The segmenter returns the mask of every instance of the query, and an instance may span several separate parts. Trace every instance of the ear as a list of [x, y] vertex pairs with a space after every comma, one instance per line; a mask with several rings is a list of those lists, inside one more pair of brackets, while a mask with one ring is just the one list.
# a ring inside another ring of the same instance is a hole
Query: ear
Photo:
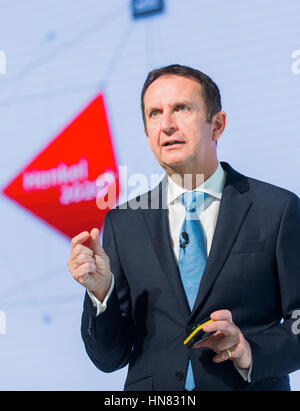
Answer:
[[219, 138], [223, 132], [226, 126], [227, 120], [227, 116], [225, 112], [221, 110], [214, 115], [212, 121], [212, 140], [216, 142]]

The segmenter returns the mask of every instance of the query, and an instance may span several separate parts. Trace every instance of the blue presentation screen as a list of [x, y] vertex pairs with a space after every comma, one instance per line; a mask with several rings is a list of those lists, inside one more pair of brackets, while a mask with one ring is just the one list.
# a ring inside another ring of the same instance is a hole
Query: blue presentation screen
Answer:
[[[73, 280], [67, 268], [71, 237], [88, 228], [95, 226], [102, 228], [104, 213], [96, 203], [99, 186], [109, 189], [111, 181], [118, 180], [120, 189], [116, 194], [116, 204], [138, 193], [130, 176], [140, 172], [149, 178], [155, 174], [158, 182], [164, 172], [156, 161], [147, 143], [140, 108], [140, 94], [143, 83], [149, 70], [168, 64], [179, 63], [197, 68], [211, 76], [220, 88], [224, 110], [227, 114], [227, 127], [218, 142], [218, 158], [244, 174], [283, 187], [299, 195], [300, 121], [299, 99], [300, 93], [300, 0], [226, 0], [153, 1], [45, 0], [10, 1], [0, 0], [0, 120], [1, 155], [0, 178], [1, 187], [0, 204], [1, 225], [0, 254], [0, 390], [123, 390], [126, 368], [110, 374], [101, 373], [88, 359], [80, 334], [80, 325], [84, 293], [83, 287]], [[295, 371], [291, 376], [292, 389], [300, 390], [300, 373]]]

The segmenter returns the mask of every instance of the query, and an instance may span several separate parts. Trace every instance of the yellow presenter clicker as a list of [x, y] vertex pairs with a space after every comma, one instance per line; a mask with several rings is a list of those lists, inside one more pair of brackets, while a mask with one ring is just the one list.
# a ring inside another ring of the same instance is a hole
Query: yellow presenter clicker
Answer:
[[216, 331], [211, 332], [207, 332], [203, 331], [203, 327], [205, 324], [213, 322], [213, 320], [209, 318], [199, 323], [194, 324], [189, 327], [187, 332], [186, 337], [183, 343], [189, 348], [190, 348], [195, 344], [203, 341], [216, 332]]

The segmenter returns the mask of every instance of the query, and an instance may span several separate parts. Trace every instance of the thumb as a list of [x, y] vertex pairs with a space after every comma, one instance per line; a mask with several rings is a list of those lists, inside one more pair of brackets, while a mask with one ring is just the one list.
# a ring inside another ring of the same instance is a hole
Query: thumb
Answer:
[[104, 254], [104, 251], [100, 243], [99, 235], [99, 231], [97, 228], [93, 228], [90, 233], [90, 239], [89, 237], [90, 245], [95, 254], [100, 256]]

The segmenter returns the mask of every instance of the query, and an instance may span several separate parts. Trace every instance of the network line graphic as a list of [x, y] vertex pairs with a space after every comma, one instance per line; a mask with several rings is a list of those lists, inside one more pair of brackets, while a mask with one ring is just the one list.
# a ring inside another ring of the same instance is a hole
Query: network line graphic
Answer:
[[[46, 44], [45, 43], [46, 50], [39, 48], [38, 54], [28, 63], [16, 73], [0, 84], [1, 95], [3, 95], [8, 88], [8, 92], [12, 88], [16, 90], [21, 81], [26, 80], [29, 76], [34, 75], [35, 71], [44, 65], [48, 64], [70, 49], [76, 48], [83, 42], [88, 40], [89, 36], [98, 32], [105, 30], [106, 26], [118, 21], [122, 17], [126, 16], [126, 10], [119, 7], [117, 9], [109, 13], [105, 17], [98, 18], [96, 22], [70, 35], [67, 33], [59, 35], [63, 39], [56, 45], [52, 45], [57, 37], [53, 32], [49, 37], [50, 30], [45, 34]], [[6, 106], [10, 104], [23, 103], [33, 100], [45, 99], [68, 93], [75, 93], [83, 89], [102, 89], [102, 85], [106, 84], [107, 80], [105, 77], [101, 81], [97, 82], [77, 84], [71, 87], [64, 87], [57, 89], [46, 90], [39, 93], [34, 93], [26, 95], [5, 97], [0, 98], [0, 106]], [[133, 22], [130, 22], [126, 28], [125, 33], [121, 35], [120, 45], [113, 55], [112, 62], [108, 64], [107, 72], [107, 77], [109, 76], [117, 61], [116, 57], [121, 57], [125, 45], [124, 42], [129, 40], [128, 32], [133, 29]]]
[[[125, 59], [128, 65], [132, 64], [126, 55], [128, 45], [133, 44], [137, 38], [144, 37], [145, 41], [145, 53], [153, 51], [149, 46], [151, 39], [151, 24], [143, 25], [142, 20], [133, 20], [130, 15], [127, 4], [123, 4], [106, 13], [101, 13], [101, 9], [90, 18], [81, 19], [78, 25], [69, 27], [69, 31], [56, 33], [55, 29], [47, 28], [44, 33], [44, 40], [36, 48], [36, 53], [30, 61], [26, 63], [12, 74], [8, 73], [5, 81], [0, 81], [0, 114], [5, 115], [6, 108], [45, 101], [83, 92], [88, 92], [92, 98], [100, 92], [106, 94], [111, 77], [117, 72], [121, 59]], [[51, 294], [49, 285], [54, 284], [63, 277], [69, 275], [66, 265], [58, 263], [57, 268], [51, 269], [40, 274], [27, 277], [16, 268], [12, 257], [8, 257], [3, 251], [0, 255], [0, 264], [9, 269], [10, 273], [14, 273], [16, 284], [6, 289], [2, 289], [0, 293], [0, 308], [13, 309], [21, 309], [25, 307], [40, 307], [42, 321], [46, 324], [50, 324], [52, 319], [50, 307], [57, 305], [74, 303], [78, 302], [78, 294], [65, 292], [61, 295]], [[109, 42], [105, 35], [105, 30], [113, 28], [118, 32], [119, 40], [115, 42], [115, 47], [109, 49], [109, 55], [98, 80], [89, 81], [88, 77], [85, 81], [76, 82], [72, 85], [46, 86], [44, 90], [32, 91], [23, 93], [18, 91], [23, 89], [26, 82], [40, 75], [38, 70], [45, 69], [50, 65], [55, 66], [55, 61], [62, 58], [66, 52], [76, 54], [76, 50], [87, 44], [92, 40], [96, 47], [95, 36], [100, 42]], [[150, 55], [145, 59], [150, 65], [151, 57]]]

